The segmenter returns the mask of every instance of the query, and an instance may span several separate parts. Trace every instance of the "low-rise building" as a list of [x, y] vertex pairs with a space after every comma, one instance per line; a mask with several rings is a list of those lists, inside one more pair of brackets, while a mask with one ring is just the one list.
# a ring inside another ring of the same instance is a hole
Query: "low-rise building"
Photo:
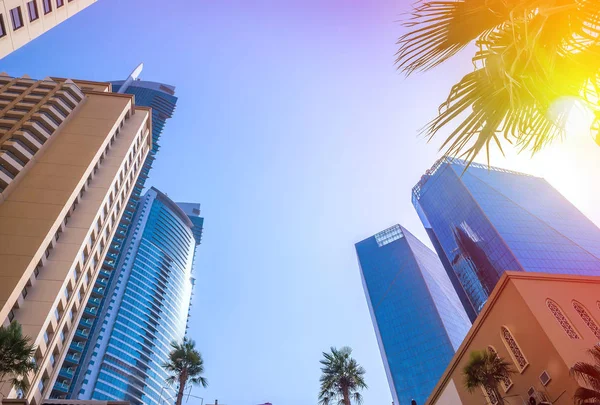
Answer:
[[554, 405], [573, 405], [573, 395], [579, 384], [570, 376], [569, 369], [578, 361], [593, 362], [586, 352], [600, 341], [600, 277], [517, 272], [505, 272], [440, 380], [427, 400], [426, 405], [473, 405], [496, 404], [497, 400], [489, 397], [483, 388], [470, 393], [464, 386], [463, 368], [469, 361], [470, 352], [484, 350], [494, 351], [511, 365], [514, 372], [500, 384], [499, 390], [507, 405], [529, 404], [532, 397], [536, 404], [546, 401]]

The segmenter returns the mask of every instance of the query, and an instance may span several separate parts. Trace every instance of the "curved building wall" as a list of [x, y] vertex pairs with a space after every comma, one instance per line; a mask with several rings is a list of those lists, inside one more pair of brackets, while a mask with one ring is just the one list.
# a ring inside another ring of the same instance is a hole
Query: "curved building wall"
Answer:
[[158, 190], [152, 188], [143, 196], [134, 221], [131, 233], [125, 245], [119, 266], [121, 270], [113, 290], [108, 295], [110, 299], [102, 317], [103, 321], [78, 399], [113, 400], [127, 400], [133, 405], [142, 404], [150, 405], [162, 403], [161, 396], [166, 398], [172, 394], [164, 382], [168, 376], [161, 365], [167, 361], [171, 342], [181, 340], [185, 334], [192, 287], [192, 271], [196, 242], [194, 235], [194, 224], [179, 207]]
[[[123, 246], [131, 231], [131, 225], [146, 181], [159, 148], [158, 142], [163, 131], [167, 119], [171, 118], [175, 109], [177, 98], [174, 94], [175, 90], [174, 86], [153, 82], [135, 80], [123, 89], [123, 81], [113, 82], [112, 87], [113, 92], [130, 94], [135, 96], [135, 105], [152, 107], [152, 147], [143, 163], [115, 235], [110, 243], [110, 249], [102, 265], [99, 276], [95, 283], [93, 291], [93, 300], [88, 301], [86, 306], [90, 309], [97, 309], [99, 314], [106, 312], [107, 300], [107, 293], [114, 289], [116, 280], [120, 274], [120, 268], [116, 267], [122, 258]], [[99, 333], [102, 326], [103, 317], [82, 317], [76, 337], [76, 346], [69, 349], [68, 355], [70, 360], [65, 366], [65, 370], [52, 393], [50, 398], [76, 398], [86, 376], [86, 372], [95, 343], [94, 337]]]

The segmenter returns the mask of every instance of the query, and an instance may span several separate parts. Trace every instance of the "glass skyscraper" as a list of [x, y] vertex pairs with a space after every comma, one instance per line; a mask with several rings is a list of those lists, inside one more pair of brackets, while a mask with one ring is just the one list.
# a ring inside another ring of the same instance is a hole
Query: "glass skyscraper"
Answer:
[[393, 399], [395, 405], [410, 405], [412, 398], [419, 404], [423, 404], [446, 368], [471, 326], [469, 319], [437, 255], [400, 225], [395, 225], [355, 245], [362, 277], [364, 289]]
[[507, 270], [564, 274], [591, 275], [600, 275], [600, 229], [596, 226], [543, 178], [475, 163], [466, 168], [466, 163], [462, 160], [443, 157], [433, 166], [413, 189], [412, 201], [449, 275], [452, 279], [467, 311], [472, 319], [481, 309], [503, 272]]
[[107, 294], [110, 300], [99, 317], [102, 321], [100, 328], [92, 340], [94, 344], [91, 355], [84, 360], [85, 373], [75, 385], [78, 400], [125, 400], [134, 405], [159, 405], [175, 394], [166, 384], [167, 374], [162, 366], [168, 359], [171, 342], [182, 340], [186, 332], [189, 308], [193, 284], [192, 273], [195, 251], [201, 239], [203, 219], [199, 215], [199, 204], [185, 204], [183, 209], [158, 190], [152, 187], [142, 198], [133, 221], [132, 231], [124, 244], [122, 257], [117, 265], [121, 269], [114, 285]]
[[81, 372], [86, 370], [82, 365], [83, 359], [89, 356], [95, 342], [88, 337], [95, 335], [99, 320], [98, 314], [103, 312], [106, 302], [106, 292], [112, 288], [120, 269], [115, 266], [121, 257], [125, 240], [129, 234], [131, 224], [147, 179], [153, 163], [160, 146], [159, 141], [167, 120], [172, 117], [177, 101], [174, 87], [160, 83], [137, 80], [144, 65], [139, 65], [127, 79], [128, 80], [112, 82], [112, 92], [130, 94], [134, 95], [136, 106], [152, 107], [152, 149], [145, 160], [124, 212], [97, 279], [91, 297], [86, 306], [87, 310], [80, 320], [78, 330], [70, 347], [64, 366], [65, 371], [61, 375], [61, 379], [56, 381], [55, 388], [51, 394], [51, 398], [73, 398], [77, 396], [74, 382], [81, 379]]

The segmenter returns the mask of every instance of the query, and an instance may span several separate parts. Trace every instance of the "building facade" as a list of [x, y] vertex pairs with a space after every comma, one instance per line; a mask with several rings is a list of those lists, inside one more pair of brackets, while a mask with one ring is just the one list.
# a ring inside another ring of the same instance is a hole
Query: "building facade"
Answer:
[[[96, 317], [96, 307], [85, 307], [101, 267], [144, 162], [151, 148], [151, 117], [149, 109], [135, 106], [133, 96], [111, 93], [111, 84], [51, 78], [37, 80], [0, 75], [0, 286], [0, 323], [18, 321], [37, 348], [35, 356], [37, 370], [27, 376], [31, 388], [22, 395], [34, 405], [49, 395], [53, 384], [64, 371], [60, 366], [66, 357], [81, 320]], [[5, 385], [2, 393], [3, 397], [14, 398], [19, 393]]]
[[578, 386], [577, 381], [570, 376], [569, 370], [577, 361], [593, 363], [593, 359], [585, 353], [600, 341], [600, 281], [598, 277], [519, 272], [505, 272], [501, 278], [464, 341], [436, 386], [426, 405], [497, 405], [497, 399], [481, 387], [471, 393], [466, 390], [463, 379], [463, 371], [472, 351], [488, 350], [495, 353], [510, 364], [513, 371], [498, 387], [506, 405], [516, 405], [529, 404], [532, 397], [535, 404], [545, 402], [556, 405], [572, 405], [574, 393]]
[[[117, 281], [120, 270], [116, 265], [121, 258], [125, 241], [130, 232], [133, 219], [145, 184], [159, 148], [158, 142], [166, 124], [166, 120], [171, 117], [174, 111], [177, 99], [174, 95], [174, 87], [163, 84], [137, 80], [143, 68], [141, 63], [126, 80], [112, 83], [111, 90], [116, 93], [134, 95], [136, 105], [152, 108], [152, 147], [142, 166], [140, 173], [125, 209], [121, 221], [110, 245], [110, 251], [107, 255], [101, 270], [101, 275], [96, 281], [93, 291], [93, 297], [87, 305], [90, 309], [95, 307], [98, 312], [103, 312], [106, 302], [107, 293]], [[80, 333], [76, 336], [77, 343], [72, 349], [70, 354], [78, 358], [89, 358], [96, 342], [88, 338], [96, 334], [99, 325], [103, 320], [98, 317], [84, 318], [79, 326]], [[81, 362], [69, 364], [68, 368], [72, 372], [64, 374], [60, 384], [56, 386], [52, 396], [59, 398], [66, 396], [70, 398], [77, 398], [79, 384], [73, 384], [77, 380], [81, 381], [81, 373], [87, 371], [87, 366]]]
[[474, 163], [467, 169], [464, 161], [445, 157], [439, 160], [422, 178], [413, 190], [413, 203], [471, 319], [479, 312], [504, 271], [548, 272], [558, 274], [600, 275], [600, 230], [544, 179], [516, 172]]
[[0, 60], [15, 50], [25, 45], [42, 34], [96, 2], [96, 0], [0, 0]]
[[92, 338], [94, 344], [93, 351], [83, 360], [86, 370], [75, 384], [79, 400], [125, 400], [134, 405], [159, 405], [174, 395], [173, 388], [166, 385], [168, 375], [162, 366], [168, 359], [172, 341], [182, 341], [186, 332], [192, 288], [192, 271], [195, 251], [200, 241], [202, 228], [198, 227], [199, 209], [189, 216], [175, 203], [155, 188], [151, 188], [142, 198], [133, 222], [133, 229], [123, 247], [123, 254], [117, 266], [121, 269], [117, 281], [108, 292], [109, 304], [98, 317], [102, 320], [101, 327]]
[[412, 399], [422, 404], [433, 388], [468, 331], [471, 324], [436, 254], [400, 225], [396, 225], [356, 244], [356, 249], [366, 297], [391, 391], [395, 405], [410, 405]]

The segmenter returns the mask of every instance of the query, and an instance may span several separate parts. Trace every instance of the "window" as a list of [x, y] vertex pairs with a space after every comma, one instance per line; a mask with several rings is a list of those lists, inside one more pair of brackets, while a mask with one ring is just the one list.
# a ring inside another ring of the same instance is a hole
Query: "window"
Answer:
[[552, 313], [554, 317], [570, 339], [580, 339], [579, 335], [573, 326], [556, 303], [550, 299], [546, 299], [546, 304], [549, 309]]
[[4, 23], [4, 18], [2, 14], [0, 14], [0, 38], [6, 36], [6, 31]]
[[64, 4], [64, 0], [57, 0], [57, 8], [59, 8], [63, 6]]
[[43, 2], [44, 15], [45, 14], [47, 14], [51, 12], [52, 11], [52, 7], [51, 0], [42, 0]]
[[15, 31], [19, 29], [24, 26], [23, 22], [21, 10], [21, 7], [17, 7], [10, 10], [10, 14], [12, 22], [13, 28]]
[[[508, 392], [508, 390], [512, 387], [513, 383], [509, 376], [507, 375], [503, 377], [501, 384], [501, 385], [504, 391], [504, 392]], [[498, 356], [498, 354], [496, 350], [493, 346], [488, 346], [488, 350], [489, 352]]]
[[518, 371], [522, 373], [529, 364], [517, 343], [512, 334], [506, 327], [502, 326], [501, 329], [501, 336], [504, 343], [511, 356], [513, 361], [517, 367]]
[[497, 405], [499, 402], [496, 394], [493, 390], [486, 388], [482, 385], [481, 388], [485, 398], [486, 398], [487, 404], [493, 405]]
[[29, 18], [31, 22], [37, 20], [39, 17], [37, 5], [36, 0], [32, 0], [32, 1], [27, 2], [27, 7], [29, 15]]
[[598, 339], [600, 339], [600, 328], [597, 323], [592, 317], [584, 306], [580, 303], [574, 300], [572, 302], [574, 308], [584, 322], [596, 337]]

